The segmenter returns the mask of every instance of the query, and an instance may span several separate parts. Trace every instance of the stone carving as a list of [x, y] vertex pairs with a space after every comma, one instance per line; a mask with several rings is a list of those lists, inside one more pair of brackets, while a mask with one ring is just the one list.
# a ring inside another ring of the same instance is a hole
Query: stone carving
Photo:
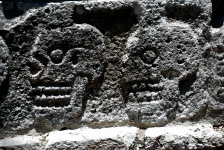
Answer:
[[[218, 9], [216, 13], [211, 13], [212, 3], [208, 0], [160, 0], [150, 1], [144, 0], [118, 1], [71, 1], [52, 3], [48, 3], [41, 3], [37, 2], [25, 5], [26, 2], [0, 2], [4, 9], [0, 9], [0, 18], [5, 18], [0, 23], [0, 34], [4, 40], [0, 39], [0, 140], [0, 149], [30, 147], [46, 149], [145, 149], [185, 149], [222, 148], [224, 143], [223, 134], [224, 87], [223, 80], [224, 74], [223, 51], [223, 29], [214, 29], [210, 27], [210, 19], [213, 27], [223, 25], [220, 21], [223, 14], [217, 15], [222, 9]], [[116, 130], [114, 126], [133, 126], [134, 130], [129, 127]], [[179, 134], [182, 129], [186, 130], [186, 134]], [[13, 138], [4, 138], [16, 134]], [[10, 140], [15, 142], [11, 145]], [[17, 134], [27, 134], [19, 136]]]
[[[28, 103], [30, 113], [26, 112], [31, 116], [37, 120], [29, 122], [39, 125], [40, 123], [50, 121], [50, 126], [55, 126], [63, 129], [63, 124], [67, 124], [73, 122], [81, 116], [85, 108], [85, 103], [84, 96], [88, 97], [89, 93], [85, 93], [86, 88], [103, 75], [104, 66], [103, 62], [102, 52], [104, 48], [104, 42], [103, 35], [95, 28], [89, 25], [82, 24], [84, 25], [73, 24], [75, 25], [62, 29], [57, 29], [49, 31], [40, 32], [36, 38], [34, 43], [31, 47], [31, 51], [26, 51], [24, 55], [22, 54], [18, 57], [19, 59], [14, 62], [18, 64], [20, 59], [24, 59], [21, 61], [26, 61], [27, 67], [23, 70], [18, 71], [18, 75], [26, 74], [26, 76], [21, 76], [19, 80], [18, 78], [11, 79], [18, 83], [23, 82], [26, 89], [20, 90], [12, 89], [17, 93], [11, 93], [17, 95], [23, 99]], [[14, 95], [12, 99], [17, 99]], [[16, 72], [10, 72], [14, 74]]]
[[[51, 107], [58, 113], [63, 112], [64, 117], [70, 119], [75, 116], [77, 117], [81, 115], [85, 108], [83, 100], [84, 93], [88, 82], [93, 82], [100, 76], [102, 76], [103, 68], [102, 62], [103, 63], [101, 51], [103, 50], [103, 38], [101, 34], [94, 27], [87, 25], [76, 25], [66, 28], [61, 31], [57, 30], [58, 29], [45, 33], [41, 33], [36, 39], [32, 49], [30, 58], [31, 62], [30, 67], [30, 83], [32, 87], [30, 94], [33, 100], [35, 105], [42, 110], [46, 108], [47, 111], [52, 111], [48, 109]], [[87, 34], [87, 36], [83, 37], [83, 34]]]
[[[206, 92], [203, 88], [205, 83], [204, 79], [199, 76], [200, 72], [200, 66], [203, 65], [202, 58], [200, 54], [201, 49], [196, 47], [197, 41], [198, 39], [194, 37], [188, 27], [183, 27], [181, 26], [168, 24], [145, 28], [138, 31], [133, 34], [126, 43], [129, 53], [123, 57], [122, 72], [123, 70], [123, 95], [128, 107], [127, 111], [130, 119], [140, 123], [148, 123], [157, 125], [159, 124], [163, 124], [174, 119], [188, 119], [200, 114], [202, 110], [206, 109], [207, 101]], [[195, 109], [188, 112], [189, 107], [195, 107]], [[195, 100], [200, 94], [200, 99]]]
[[[26, 19], [25, 22], [11, 29], [6, 37], [6, 41], [10, 46], [12, 61], [10, 62], [11, 76], [10, 81], [17, 82], [15, 87], [11, 86], [9, 95], [13, 98], [7, 100], [2, 109], [11, 105], [12, 111], [14, 106], [25, 105], [23, 112], [27, 118], [27, 126], [34, 124], [38, 126], [45, 123], [47, 129], [70, 127], [73, 122], [79, 122], [84, 113], [84, 121], [88, 121], [100, 114], [105, 117], [113, 110], [112, 116], [115, 115], [123, 121], [128, 119], [137, 123], [148, 125], [164, 125], [173, 120], [180, 120], [193, 119], [204, 115], [208, 102], [207, 93], [204, 88], [207, 78], [202, 70], [205, 65], [202, 54], [203, 52], [202, 45], [206, 43], [206, 39], [199, 39], [200, 34], [197, 26], [191, 28], [192, 19], [202, 21], [206, 19], [203, 8], [196, 4], [191, 4], [181, 5], [178, 3], [169, 2], [165, 5], [160, 5], [161, 9], [156, 9], [152, 4], [152, 10], [155, 11], [152, 15], [144, 16], [138, 25], [133, 25], [137, 23], [137, 15], [142, 15], [143, 7], [135, 2], [125, 3], [115, 2], [113, 7], [102, 7], [101, 3], [110, 4], [107, 2], [96, 2], [97, 5], [76, 3], [65, 8], [64, 6], [55, 4], [49, 5], [39, 10], [31, 16]], [[182, 11], [189, 11], [190, 7], [198, 13], [191, 13], [191, 17], [185, 15]], [[127, 19], [130, 25], [125, 27], [124, 16], [123, 12], [127, 12], [129, 16]], [[112, 83], [109, 79], [118, 76], [114, 84], [113, 88], [105, 92], [108, 87], [112, 87]], [[181, 11], [180, 16], [172, 16], [171, 11]], [[113, 56], [120, 63], [114, 63], [111, 58], [110, 54], [119, 56]], [[105, 70], [109, 71], [112, 66], [118, 70], [117, 71], [106, 72], [104, 77]], [[118, 48], [121, 54], [113, 54], [114, 48]], [[158, 16], [159, 13], [163, 13], [167, 12], [166, 17]], [[60, 14], [69, 14], [64, 19]], [[105, 16], [109, 15], [113, 23]], [[110, 67], [105, 69], [107, 62]], [[10, 120], [16, 116], [9, 118], [3, 120]], [[19, 123], [12, 123], [17, 127]], [[125, 35], [130, 32], [130, 37]], [[110, 97], [110, 92], [115, 94]], [[21, 101], [18, 101], [18, 97], [21, 97]], [[15, 112], [18, 116], [21, 112]], [[99, 30], [91, 25], [97, 26]], [[116, 36], [123, 37], [115, 39]], [[121, 110], [119, 114], [114, 113]], [[92, 120], [99, 120], [98, 117]], [[99, 25], [100, 20], [104, 20]], [[116, 26], [120, 27], [116, 31]], [[114, 45], [112, 39], [115, 38]], [[122, 59], [121, 64], [118, 59]], [[103, 16], [99, 15], [104, 12]], [[105, 78], [106, 82], [102, 83]], [[102, 121], [107, 120], [100, 118]], [[151, 6], [151, 2], [147, 4]], [[102, 87], [98, 87], [101, 83]], [[4, 113], [9, 114], [10, 111]]]

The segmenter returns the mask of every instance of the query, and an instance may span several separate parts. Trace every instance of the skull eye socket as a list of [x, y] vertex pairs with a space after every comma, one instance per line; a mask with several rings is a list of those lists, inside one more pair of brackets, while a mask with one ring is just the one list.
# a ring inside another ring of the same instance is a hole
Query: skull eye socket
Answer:
[[158, 56], [157, 52], [152, 50], [145, 50], [147, 51], [143, 51], [145, 52], [140, 56], [143, 62], [147, 64], [153, 64], [155, 60]]
[[43, 54], [38, 52], [35, 52], [33, 55], [33, 57], [45, 66], [47, 66], [48, 62], [48, 61], [47, 57]]
[[73, 65], [76, 65], [78, 62], [78, 57], [76, 53], [73, 53], [71, 57], [71, 61]]
[[59, 49], [55, 49], [57, 50], [53, 50], [50, 54], [51, 61], [56, 64], [58, 64], [62, 62], [63, 58], [63, 51]]
[[40, 70], [41, 72], [41, 68], [38, 63], [32, 62], [28, 62], [27, 65], [28, 65], [30, 69], [30, 73], [33, 75], [36, 75]]

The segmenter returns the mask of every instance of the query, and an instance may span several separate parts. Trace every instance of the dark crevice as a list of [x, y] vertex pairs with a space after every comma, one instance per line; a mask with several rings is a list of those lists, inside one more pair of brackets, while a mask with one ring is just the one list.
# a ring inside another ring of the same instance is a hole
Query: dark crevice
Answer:
[[189, 90], [190, 92], [190, 90], [192, 86], [196, 80], [197, 79], [196, 72], [195, 72], [191, 74], [184, 78], [185, 79], [180, 80], [179, 85], [180, 94], [182, 95], [186, 94]]
[[222, 0], [212, 0], [212, 11], [211, 26], [214, 28], [219, 28], [223, 25], [224, 17], [224, 1]]
[[59, 131], [69, 130], [70, 129], [66, 127], [62, 127]]
[[71, 58], [70, 59], [73, 65], [77, 64], [78, 62], [78, 58], [77, 54], [75, 54], [73, 53]]
[[0, 105], [3, 103], [6, 98], [7, 94], [8, 96], [9, 88], [9, 81], [10, 77], [8, 74], [5, 79], [5, 81], [4, 79], [0, 88]]
[[217, 97], [219, 102], [224, 103], [224, 88], [219, 88], [217, 92]]
[[[18, 6], [16, 2], [12, 2], [11, 4], [8, 2], [4, 2], [4, 0], [2, 4], [4, 16], [9, 19], [11, 19], [19, 16], [24, 14], [24, 11], [18, 8]], [[7, 9], [7, 6], [8, 8], [10, 4], [11, 5], [11, 9]]]
[[137, 18], [137, 17], [134, 12], [134, 8], [130, 6], [126, 6], [119, 8], [112, 9], [98, 8], [100, 9], [87, 10], [82, 6], [78, 6], [74, 8], [73, 18], [75, 23], [79, 23], [80, 24], [85, 23], [90, 24], [94, 26], [100, 30], [103, 34], [110, 35], [110, 36], [117, 35], [121, 34], [121, 33], [129, 31], [133, 25], [138, 23]]
[[4, 40], [5, 38], [5, 36], [10, 32], [5, 30], [0, 30], [0, 35]]
[[186, 21], [190, 21], [190, 20], [192, 21], [196, 19], [200, 16], [203, 11], [199, 6], [191, 4], [187, 5], [173, 4], [168, 4], [165, 8], [167, 13], [167, 17], [170, 18], [178, 20]]
[[178, 64], [182, 64], [186, 61], [183, 59], [178, 59], [177, 62]]
[[51, 2], [51, 0], [2, 0], [2, 5], [3, 11], [5, 18], [10, 19], [14, 19], [12, 18], [18, 17], [25, 14], [25, 12], [26, 12], [31, 9], [45, 6], [48, 2]]
[[34, 104], [37, 106], [44, 107], [64, 107], [69, 105], [70, 103], [70, 98], [66, 98], [54, 99], [49, 99], [45, 98], [47, 99], [35, 100]]

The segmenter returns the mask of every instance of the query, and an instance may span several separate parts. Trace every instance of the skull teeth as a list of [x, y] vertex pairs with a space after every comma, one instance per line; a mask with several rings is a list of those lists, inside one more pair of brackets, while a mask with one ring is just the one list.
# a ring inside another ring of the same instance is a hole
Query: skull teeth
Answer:
[[32, 88], [31, 95], [32, 95], [34, 99], [34, 103], [36, 106], [45, 107], [64, 107], [69, 105], [71, 100], [70, 101], [71, 97], [72, 87], [70, 86], [57, 86], [41, 85], [37, 86]]
[[70, 95], [72, 90], [72, 88], [70, 87], [49, 87], [39, 86], [37, 87], [32, 89], [33, 96], [34, 95], [41, 95], [43, 94], [47, 96], [53, 96], [66, 95]]
[[36, 95], [35, 100], [35, 102], [34, 102], [36, 106], [47, 107], [61, 107], [68, 106], [70, 104], [70, 100], [71, 96], [69, 95], [60, 95], [54, 96], [56, 95], [49, 95], [51, 96], [43, 94], [41, 95]]
[[69, 90], [69, 91], [73, 88], [69, 87], [48, 87], [40, 86], [36, 88], [33, 88], [33, 90], [44, 91], [44, 90], [49, 91], [53, 90], [57, 91], [58, 89], [58, 91], [65, 90]]
[[142, 91], [160, 91], [164, 88], [162, 86], [158, 84], [153, 84], [141, 83], [137, 83], [135, 84], [134, 84], [130, 87], [130, 91], [135, 91], [133, 92]]
[[155, 101], [160, 99], [160, 92], [153, 92], [149, 91], [145, 91], [143, 92], [129, 93], [129, 98], [128, 98], [130, 102], [146, 102]]
[[57, 100], [66, 99], [70, 99], [70, 95], [65, 95], [53, 96], [49, 96], [44, 95], [40, 96], [36, 96], [36, 100]]
[[131, 83], [133, 84], [129, 85], [128, 92], [128, 101], [131, 102], [148, 102], [155, 101], [161, 99], [160, 96], [160, 91], [164, 90], [163, 89], [163, 86], [158, 82], [160, 81], [153, 82], [151, 81], [147, 83], [147, 81], [145, 82]]

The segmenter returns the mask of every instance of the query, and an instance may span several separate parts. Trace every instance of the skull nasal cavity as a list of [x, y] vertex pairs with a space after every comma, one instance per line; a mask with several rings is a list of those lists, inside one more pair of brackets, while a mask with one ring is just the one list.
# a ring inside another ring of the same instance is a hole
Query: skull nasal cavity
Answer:
[[62, 62], [63, 56], [63, 51], [59, 49], [55, 49], [57, 50], [53, 50], [50, 55], [51, 59], [52, 62], [56, 64], [58, 64]]

